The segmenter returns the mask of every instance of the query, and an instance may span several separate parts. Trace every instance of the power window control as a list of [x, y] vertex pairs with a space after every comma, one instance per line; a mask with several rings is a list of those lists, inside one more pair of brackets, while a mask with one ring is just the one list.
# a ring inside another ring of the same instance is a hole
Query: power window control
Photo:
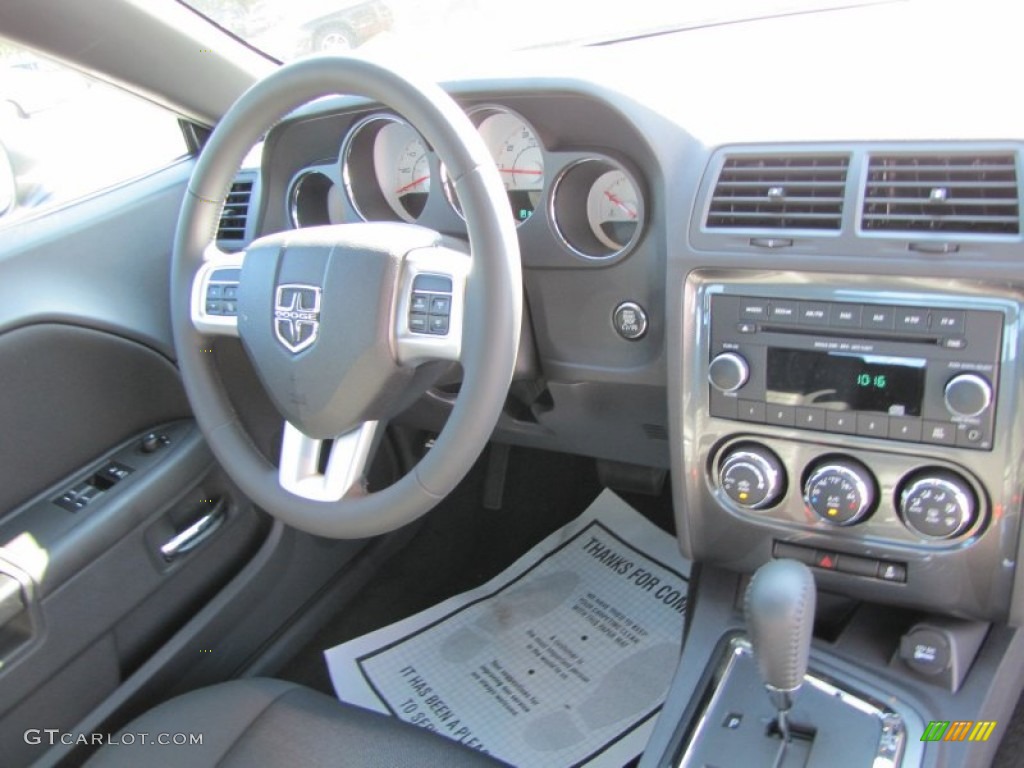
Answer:
[[170, 444], [170, 439], [167, 435], [154, 432], [151, 432], [144, 436], [139, 446], [140, 450], [144, 453], [152, 453]]
[[53, 500], [53, 503], [72, 513], [77, 512], [84, 508], [88, 504], [87, 500], [80, 498], [69, 490], [58, 498]]
[[95, 474], [94, 479], [101, 481], [98, 485], [107, 483], [109, 487], [127, 478], [134, 470], [126, 465], [116, 462], [110, 461]]

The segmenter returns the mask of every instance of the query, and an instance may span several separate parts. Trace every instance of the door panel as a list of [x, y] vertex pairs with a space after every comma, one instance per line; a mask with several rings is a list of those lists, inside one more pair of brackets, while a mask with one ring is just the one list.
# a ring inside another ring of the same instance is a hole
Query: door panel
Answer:
[[[29, 728], [71, 728], [117, 689], [248, 564], [268, 534], [269, 519], [250, 504], [219, 470], [193, 421], [173, 359], [168, 308], [169, 254], [191, 163], [185, 162], [62, 209], [3, 228], [0, 238], [0, 576], [9, 598], [13, 576], [21, 585], [0, 608], [0, 766], [18, 766], [40, 757], [48, 744], [28, 744], [22, 735]], [[207, 540], [172, 559], [160, 546], [185, 536], [214, 509], [225, 511], [223, 522]], [[151, 430], [167, 441], [142, 443]]]

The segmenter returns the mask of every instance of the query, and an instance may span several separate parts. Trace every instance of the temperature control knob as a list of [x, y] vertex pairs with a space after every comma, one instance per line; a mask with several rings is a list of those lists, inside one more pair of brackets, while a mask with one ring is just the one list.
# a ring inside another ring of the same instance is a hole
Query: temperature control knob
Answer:
[[785, 483], [785, 472], [779, 459], [768, 449], [755, 444], [734, 447], [722, 460], [719, 471], [719, 484], [723, 491], [737, 504], [748, 509], [761, 509], [774, 505], [782, 495]]
[[824, 520], [839, 525], [851, 525], [860, 521], [873, 510], [876, 500], [875, 483], [869, 470], [853, 460], [837, 459], [820, 464], [808, 476], [804, 489], [804, 500], [808, 507]]
[[747, 381], [749, 377], [749, 368], [745, 359], [740, 355], [734, 352], [723, 352], [714, 357], [709, 364], [708, 375], [709, 383], [716, 389], [724, 393], [731, 393], [740, 389]]
[[992, 390], [990, 382], [981, 375], [970, 373], [954, 375], [947, 383], [944, 392], [944, 399], [947, 408], [952, 415], [964, 417], [974, 417], [980, 415], [990, 406], [992, 399]]
[[908, 527], [918, 533], [931, 538], [952, 538], [962, 533], [972, 525], [976, 517], [976, 500], [970, 485], [961, 477], [952, 472], [937, 470], [916, 475], [904, 485], [899, 498], [901, 516]]

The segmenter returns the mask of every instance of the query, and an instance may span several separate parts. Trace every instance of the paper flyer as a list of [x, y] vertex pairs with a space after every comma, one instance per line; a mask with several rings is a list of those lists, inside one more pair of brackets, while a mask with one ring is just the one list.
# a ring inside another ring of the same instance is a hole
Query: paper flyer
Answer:
[[519, 766], [621, 766], [642, 752], [673, 675], [680, 653], [689, 569], [673, 537], [657, 528], [610, 491], [604, 491], [582, 515], [544, 540], [491, 581], [404, 620], [325, 651], [332, 682], [341, 700], [403, 719]]

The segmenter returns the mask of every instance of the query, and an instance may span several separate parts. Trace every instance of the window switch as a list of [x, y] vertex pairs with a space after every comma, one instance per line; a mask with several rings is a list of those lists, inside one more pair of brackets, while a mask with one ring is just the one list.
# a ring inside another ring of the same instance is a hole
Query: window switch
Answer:
[[111, 461], [96, 472], [91, 481], [99, 490], [106, 490], [128, 477], [134, 470], [126, 465], [117, 462]]

